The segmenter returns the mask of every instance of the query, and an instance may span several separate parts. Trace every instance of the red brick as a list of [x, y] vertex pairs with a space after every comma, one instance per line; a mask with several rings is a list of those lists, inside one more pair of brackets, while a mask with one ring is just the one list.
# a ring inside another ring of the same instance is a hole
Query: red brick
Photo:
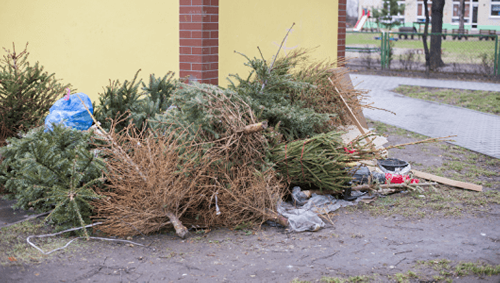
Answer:
[[203, 23], [202, 26], [203, 30], [218, 30], [218, 23]]
[[179, 32], [180, 38], [191, 38], [192, 36], [192, 32], [190, 31], [181, 31]]
[[201, 30], [203, 26], [203, 23], [180, 23], [180, 30]]
[[193, 21], [191, 19], [191, 15], [179, 15], [179, 22], [189, 22]]
[[192, 48], [190, 47], [182, 47], [182, 46], [179, 48], [180, 54], [195, 54], [193, 53], [192, 52]]
[[218, 23], [219, 21], [219, 15], [210, 15], [210, 22], [213, 23]]
[[210, 31], [204, 31], [199, 30], [195, 31], [192, 31], [192, 38], [210, 38]]
[[219, 8], [217, 7], [210, 7], [205, 6], [203, 7], [203, 11], [205, 14], [214, 15], [218, 15]]
[[197, 39], [181, 38], [180, 41], [180, 46], [198, 47], [200, 47], [204, 44], [203, 43], [201, 39]]
[[180, 8], [180, 12], [179, 12], [182, 16], [182, 14], [195, 15], [199, 15], [203, 14], [203, 10], [202, 6], [181, 6]]
[[180, 42], [179, 54], [180, 66], [180, 77], [184, 78], [187, 76], [191, 76], [200, 82], [218, 84], [218, 50], [219, 8], [219, 0], [180, 0], [179, 16]]
[[203, 77], [206, 78], [217, 78], [218, 76], [218, 70], [212, 70], [210, 71], [206, 71], [202, 73], [204, 73]]
[[210, 54], [210, 48], [208, 47], [193, 47], [192, 50], [192, 54]]
[[191, 70], [192, 66], [192, 64], [188, 63], [180, 63], [180, 70]]
[[203, 32], [199, 30], [195, 30], [197, 31], [192, 31], [191, 34], [191, 38], [195, 38], [200, 39], [202, 38], [202, 34]]
[[199, 22], [200, 23], [204, 22], [204, 15], [192, 15], [192, 22], [197, 22], [197, 23]]
[[212, 46], [218, 46], [218, 39], [203, 39], [203, 46], [207, 46], [205, 47]]
[[200, 57], [203, 57], [202, 60], [203, 63], [209, 63], [218, 62], [218, 55], [204, 55]]
[[181, 78], [185, 78], [189, 76], [196, 78], [198, 80], [202, 79], [202, 74], [201, 72], [191, 71], [180, 71], [179, 73], [179, 77]]
[[194, 70], [204, 71], [206, 70], [210, 70], [211, 68], [211, 64], [209, 63], [206, 63], [202, 64], [192, 64], [191, 68]]
[[203, 60], [205, 56], [197, 55], [186, 55], [180, 54], [179, 59], [180, 62], [183, 63], [200, 63], [204, 62]]

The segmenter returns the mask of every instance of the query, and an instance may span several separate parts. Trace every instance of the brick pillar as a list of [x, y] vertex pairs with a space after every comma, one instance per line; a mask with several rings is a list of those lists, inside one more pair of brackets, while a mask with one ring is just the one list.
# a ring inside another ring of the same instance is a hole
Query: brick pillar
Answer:
[[346, 0], [339, 0], [338, 15], [338, 48], [337, 46], [338, 54], [337, 52], [338, 59], [341, 59], [345, 57], [345, 49], [346, 27]]
[[180, 0], [180, 30], [180, 67], [180, 78], [186, 78], [202, 83], [218, 84], [218, 27], [219, 0]]

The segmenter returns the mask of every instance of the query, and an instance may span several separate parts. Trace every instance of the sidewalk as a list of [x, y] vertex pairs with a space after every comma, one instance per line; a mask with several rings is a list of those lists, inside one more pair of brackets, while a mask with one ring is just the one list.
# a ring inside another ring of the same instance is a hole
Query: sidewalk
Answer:
[[364, 114], [367, 118], [378, 121], [431, 137], [442, 137], [452, 135], [456, 135], [454, 144], [496, 158], [500, 158], [500, 116], [489, 114], [454, 106], [434, 102], [411, 98], [390, 91], [400, 85], [409, 85], [476, 90], [495, 91], [500, 91], [500, 84], [475, 82], [396, 77], [351, 74], [350, 76], [356, 88], [370, 90], [368, 103], [374, 102], [373, 106], [386, 109], [395, 112], [396, 116], [385, 111], [377, 110], [363, 110]]

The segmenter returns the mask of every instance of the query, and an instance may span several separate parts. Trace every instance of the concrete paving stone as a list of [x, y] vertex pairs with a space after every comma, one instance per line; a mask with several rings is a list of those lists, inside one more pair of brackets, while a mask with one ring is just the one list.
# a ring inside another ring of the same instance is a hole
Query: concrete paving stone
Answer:
[[452, 143], [471, 150], [500, 159], [500, 116], [490, 114], [455, 106], [412, 98], [391, 91], [400, 85], [411, 85], [429, 87], [449, 88], [491, 91], [500, 91], [500, 84], [490, 83], [443, 80], [414, 78], [365, 75], [351, 74], [350, 76], [357, 89], [369, 90], [367, 103], [374, 102], [373, 106], [393, 111], [396, 115], [383, 111], [366, 109], [362, 112], [367, 118], [395, 126], [430, 137], [442, 137], [452, 135], [457, 135]]

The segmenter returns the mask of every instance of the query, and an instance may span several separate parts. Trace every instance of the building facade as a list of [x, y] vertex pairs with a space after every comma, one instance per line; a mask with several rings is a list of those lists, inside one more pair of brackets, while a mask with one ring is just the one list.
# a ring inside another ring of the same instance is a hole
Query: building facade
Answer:
[[[471, 30], [481, 30], [483, 29], [500, 31], [500, 0], [465, 0], [465, 18], [464, 28]], [[405, 5], [405, 9], [404, 13], [395, 17], [402, 22], [404, 26], [412, 26], [414, 23], [425, 22], [424, 0], [403, 0], [397, 2], [401, 5]], [[445, 0], [445, 4], [443, 14], [443, 29], [458, 29], [459, 21], [459, 14], [460, 0]], [[358, 12], [360, 16], [362, 9], [382, 8], [382, 0], [359, 0]], [[432, 0], [428, 0], [429, 14], [431, 13]], [[368, 25], [372, 25], [375, 23], [370, 23]]]

